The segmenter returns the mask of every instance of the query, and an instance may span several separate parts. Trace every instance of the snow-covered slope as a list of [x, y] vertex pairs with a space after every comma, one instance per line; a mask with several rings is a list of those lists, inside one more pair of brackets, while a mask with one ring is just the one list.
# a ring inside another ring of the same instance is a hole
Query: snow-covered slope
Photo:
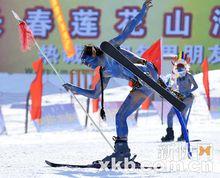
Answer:
[[[184, 153], [185, 143], [174, 143], [161, 144], [160, 139], [165, 133], [166, 125], [161, 125], [160, 117], [156, 114], [149, 114], [150, 111], [145, 111], [145, 114], [141, 114], [135, 127], [130, 127], [129, 132], [129, 145], [132, 152], [138, 155], [137, 160], [144, 165], [155, 165], [160, 163], [162, 166], [162, 170], [102, 170], [82, 169], [54, 168], [48, 167], [43, 161], [47, 159], [56, 162], [84, 164], [90, 163], [95, 160], [100, 159], [111, 153], [111, 149], [105, 142], [97, 131], [91, 126], [87, 129], [76, 131], [48, 132], [44, 133], [37, 133], [31, 123], [30, 126], [30, 133], [24, 135], [24, 123], [25, 113], [24, 109], [12, 109], [10, 101], [1, 105], [7, 129], [8, 135], [0, 136], [0, 178], [11, 177], [19, 177], [23, 178], [30, 177], [108, 177], [202, 177], [220, 177], [220, 140], [218, 136], [220, 133], [220, 119], [212, 120], [208, 111], [204, 97], [204, 91], [202, 87], [202, 75], [200, 74], [195, 76], [200, 88], [195, 94], [196, 98], [190, 119], [189, 127], [190, 139], [200, 139], [203, 141], [191, 143], [191, 147], [193, 154], [192, 161], [185, 157], [182, 159], [176, 159]], [[0, 75], [0, 90], [3, 94], [7, 91], [9, 93], [25, 93], [25, 87], [20, 85], [21, 80], [32, 80], [29, 78], [16, 76], [18, 80], [10, 81], [9, 75], [6, 82], [15, 82], [12, 88], [1, 87], [6, 81], [1, 79], [7, 74]], [[105, 92], [107, 102], [112, 101], [120, 101], [124, 99], [129, 91], [129, 87], [124, 86], [116, 89], [112, 88]], [[210, 76], [211, 96], [215, 96], [219, 97], [220, 85], [220, 80], [218, 76], [220, 75], [220, 70], [215, 71], [210, 71]], [[66, 93], [53, 94], [53, 91], [48, 100], [55, 103], [64, 100], [70, 100], [70, 98]], [[210, 145], [212, 149], [211, 157], [199, 157], [198, 153], [200, 145], [205, 146]], [[115, 129], [106, 129], [103, 123], [99, 121], [93, 116], [96, 122], [104, 129], [104, 133], [113, 145], [111, 138], [115, 133]], [[175, 133], [175, 138], [179, 137], [180, 131], [179, 123], [175, 123], [174, 127]], [[84, 123], [84, 116], [81, 109], [77, 109], [78, 116], [81, 123]], [[85, 105], [86, 97], [78, 96], [79, 100]], [[183, 166], [183, 169], [178, 170], [178, 165]], [[80, 108], [76, 103], [75, 108]]]

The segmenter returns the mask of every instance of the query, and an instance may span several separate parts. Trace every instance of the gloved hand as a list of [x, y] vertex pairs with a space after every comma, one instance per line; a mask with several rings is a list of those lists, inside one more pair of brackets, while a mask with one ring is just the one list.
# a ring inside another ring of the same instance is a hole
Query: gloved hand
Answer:
[[140, 59], [140, 61], [139, 59], [136, 63], [138, 64], [145, 65], [147, 64], [147, 61], [145, 60]]
[[146, 65], [147, 63], [147, 61], [146, 60], [142, 60], [142, 65]]
[[73, 85], [69, 83], [65, 83], [64, 85], [63, 83], [63, 86], [67, 92], [68, 91], [70, 90], [70, 92], [73, 87]]
[[146, 0], [144, 3], [142, 8], [144, 8], [148, 9], [153, 6], [152, 4], [152, 0]]

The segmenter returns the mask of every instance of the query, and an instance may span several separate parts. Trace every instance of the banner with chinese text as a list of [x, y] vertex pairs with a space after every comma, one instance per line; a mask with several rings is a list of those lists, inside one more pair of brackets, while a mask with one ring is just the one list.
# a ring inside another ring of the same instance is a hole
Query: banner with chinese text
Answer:
[[[56, 20], [50, 5], [49, 0], [37, 0], [33, 1], [19, 0], [1, 0], [0, 5], [0, 67], [0, 72], [21, 73], [32, 73], [31, 65], [34, 59], [41, 57], [36, 49], [34, 49], [27, 53], [21, 53], [18, 34], [17, 23], [11, 13], [12, 9], [16, 11], [20, 17], [25, 20], [32, 30], [42, 49], [60, 73], [68, 73], [72, 69], [79, 69], [83, 68], [80, 64], [80, 55], [83, 45], [89, 43], [99, 45], [102, 41], [112, 39], [120, 33], [130, 19], [134, 17], [142, 6], [143, 0], [137, 0], [128, 1], [120, 0], [61, 0], [60, 3], [70, 36], [74, 43], [76, 52], [75, 56], [68, 58], [64, 51]], [[124, 43], [124, 47], [140, 55], [158, 39], [163, 36], [163, 55], [177, 54], [179, 50], [183, 50], [189, 54], [192, 59], [193, 68], [196, 73], [200, 69], [200, 65], [205, 57], [208, 57], [211, 69], [220, 69], [220, 0], [213, 0], [201, 2], [200, 0], [170, 0], [168, 1], [153, 1], [153, 7], [149, 10], [148, 17], [131, 34], [128, 40]], [[45, 72], [51, 72], [50, 67], [45, 64]]]

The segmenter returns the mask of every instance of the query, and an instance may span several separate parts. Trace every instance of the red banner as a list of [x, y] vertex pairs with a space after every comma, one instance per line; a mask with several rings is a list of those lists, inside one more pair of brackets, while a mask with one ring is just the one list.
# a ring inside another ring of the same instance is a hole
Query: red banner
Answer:
[[[159, 76], [161, 73], [161, 50], [162, 52], [161, 45], [161, 39], [160, 39], [157, 41], [148, 49], [142, 54], [142, 58], [146, 59], [148, 61], [153, 63], [157, 69], [158, 71]], [[142, 105], [142, 109], [148, 110], [147, 109], [149, 108], [151, 101], [150, 97], [147, 97], [147, 98]]]
[[158, 71], [159, 76], [161, 73], [161, 50], [162, 52], [161, 45], [161, 39], [160, 39], [157, 41], [148, 49], [142, 54], [142, 58], [146, 59], [148, 61], [153, 63], [157, 69]]
[[203, 76], [203, 83], [205, 90], [205, 91], [207, 98], [207, 102], [209, 110], [210, 110], [211, 105], [210, 102], [210, 92], [209, 83], [209, 79], [208, 70], [209, 72], [208, 67], [208, 60], [206, 59], [205, 58], [202, 64]]
[[30, 88], [30, 96], [32, 101], [31, 108], [31, 116], [32, 120], [36, 120], [41, 119], [41, 105], [42, 97], [43, 85], [42, 81], [43, 69], [43, 60], [40, 58], [32, 64], [34, 70], [36, 74], [36, 75], [35, 79], [32, 82]]

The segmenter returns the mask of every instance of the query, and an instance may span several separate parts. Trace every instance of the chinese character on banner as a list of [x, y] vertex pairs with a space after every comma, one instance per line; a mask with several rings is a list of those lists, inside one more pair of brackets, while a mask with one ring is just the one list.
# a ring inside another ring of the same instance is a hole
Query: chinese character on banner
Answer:
[[41, 7], [36, 7], [34, 8], [26, 9], [25, 14], [25, 20], [32, 31], [34, 35], [34, 37], [43, 39], [47, 39], [49, 35], [49, 34], [54, 28], [53, 14], [52, 10], [47, 8]]
[[82, 38], [98, 38], [100, 34], [100, 26], [101, 10], [93, 7], [79, 7], [76, 9], [74, 9], [70, 11], [70, 34], [72, 38], [77, 38], [75, 37]]
[[211, 64], [215, 64], [220, 62], [220, 45], [216, 45], [207, 49], [210, 49], [208, 50], [213, 52], [212, 53], [210, 57], [209, 58], [209, 63]]
[[213, 8], [212, 13], [210, 17], [210, 21], [212, 22], [211, 24], [210, 33], [209, 31], [210, 35], [211, 36], [215, 38], [220, 38], [220, 6], [217, 6]]
[[163, 56], [177, 55], [178, 51], [178, 46], [176, 45], [163, 45]]
[[200, 45], [187, 45], [184, 48], [185, 55], [186, 54], [190, 57], [191, 61], [191, 64], [201, 64], [204, 58], [204, 46]]
[[[4, 21], [4, 17], [0, 16], [0, 38], [4, 32], [4, 27], [3, 29]], [[0, 12], [1, 12], [1, 11], [0, 10]]]
[[[119, 8], [116, 12], [116, 17], [121, 20], [114, 26], [114, 27], [117, 32], [120, 33], [124, 30], [125, 27], [131, 19], [133, 19], [138, 13], [140, 9], [139, 7], [135, 6], [127, 7], [127, 6], [120, 9]], [[135, 38], [141, 38], [145, 36], [147, 32], [147, 29], [145, 25], [145, 20], [139, 23], [139, 24], [131, 33], [130, 37]]]
[[[56, 64], [60, 63], [59, 62], [60, 56], [58, 49], [55, 45], [51, 44], [52, 45], [44, 45], [46, 44], [42, 45], [41, 49], [47, 57], [51, 63]], [[47, 64], [46, 60], [45, 60], [41, 54], [42, 53], [38, 53], [40, 54], [38, 55], [44, 59], [44, 64]]]
[[68, 64], [72, 63], [77, 64], [81, 64], [81, 58], [80, 60], [81, 53], [84, 47], [85, 46], [79, 45], [75, 45], [76, 54], [72, 57], [70, 58], [68, 58], [65, 52], [66, 51], [63, 51], [62, 56], [63, 62]]
[[165, 13], [164, 18], [164, 36], [167, 37], [174, 37], [189, 38], [191, 37], [192, 19], [192, 14], [190, 13], [184, 13], [184, 11], [182, 7], [176, 7], [175, 9], [174, 7], [173, 13]]

